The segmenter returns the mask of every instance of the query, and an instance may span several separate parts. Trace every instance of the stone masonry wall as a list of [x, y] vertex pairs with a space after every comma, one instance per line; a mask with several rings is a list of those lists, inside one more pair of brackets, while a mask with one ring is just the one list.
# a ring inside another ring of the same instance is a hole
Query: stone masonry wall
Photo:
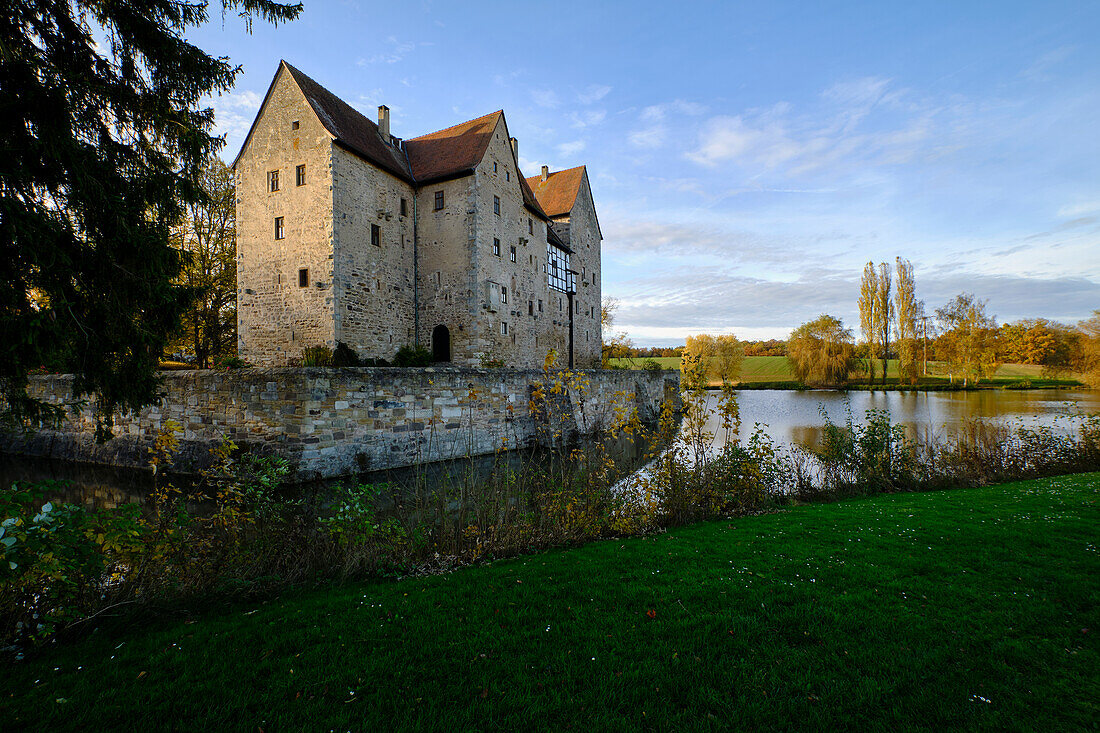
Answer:
[[[71, 414], [59, 429], [0, 435], [0, 451], [120, 466], [147, 466], [149, 444], [172, 422], [178, 425], [181, 448], [174, 469], [192, 471], [208, 460], [209, 449], [227, 437], [243, 447], [274, 452], [290, 460], [300, 479], [331, 477], [521, 447], [546, 436], [548, 421], [531, 416], [531, 391], [548, 381], [544, 372], [462, 368], [378, 369], [275, 368], [228, 371], [186, 371], [165, 373], [161, 403], [115, 419], [114, 438], [102, 444], [94, 443], [92, 407]], [[679, 376], [676, 372], [586, 371], [573, 373], [587, 388], [568, 392], [572, 413], [549, 424], [555, 430], [595, 432], [636, 407], [643, 420], [656, 420], [662, 401], [677, 399]], [[32, 376], [30, 394], [58, 405], [70, 401], [72, 375]]]
[[[265, 114], [258, 118], [247, 145], [236, 164], [237, 279], [238, 283], [238, 354], [243, 358], [261, 364], [285, 364], [288, 360], [301, 358], [304, 347], [334, 343], [334, 309], [332, 139], [285, 68], [281, 67], [271, 92]], [[275, 217], [283, 218], [283, 239], [275, 239]], [[269, 174], [278, 171], [278, 191], [270, 191]], [[296, 172], [299, 165], [305, 165], [304, 185], [298, 185]], [[307, 270], [306, 284], [299, 286], [299, 270]]]

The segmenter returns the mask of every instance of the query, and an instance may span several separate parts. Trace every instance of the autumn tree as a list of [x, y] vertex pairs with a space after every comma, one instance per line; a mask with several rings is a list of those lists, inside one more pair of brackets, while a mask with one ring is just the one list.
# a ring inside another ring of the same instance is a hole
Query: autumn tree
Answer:
[[822, 315], [815, 320], [800, 326], [792, 332], [788, 340], [788, 360], [798, 381], [809, 386], [834, 387], [846, 384], [850, 373], [855, 367], [855, 357], [852, 330], [843, 327], [841, 320], [828, 315]]
[[[205, 97], [231, 89], [240, 68], [187, 42], [187, 31], [208, 21], [208, 3], [179, 0], [8, 0], [0, 17], [0, 119], [0, 254], [5, 286], [0, 294], [0, 385], [6, 418], [21, 423], [59, 417], [61, 412], [27, 395], [27, 372], [42, 365], [74, 372], [73, 398], [95, 395], [99, 436], [105, 436], [116, 408], [140, 408], [157, 398], [157, 362], [189, 299], [178, 281], [182, 256], [171, 244], [171, 231], [190, 204], [203, 200], [202, 170], [225, 141], [212, 135], [214, 111], [199, 106]], [[268, 0], [222, 0], [222, 11], [237, 11], [249, 28], [255, 17], [274, 23], [296, 18], [302, 7]]]
[[625, 332], [614, 333], [612, 329], [619, 306], [619, 300], [610, 296], [605, 296], [601, 305], [601, 320], [602, 332], [604, 339], [602, 343], [601, 366], [605, 368], [613, 367], [613, 360], [629, 358], [635, 353], [634, 344]]
[[952, 383], [956, 372], [961, 373], [964, 379], [964, 386], [969, 384], [971, 378], [978, 379], [992, 375], [998, 364], [996, 349], [996, 323], [994, 318], [986, 314], [986, 301], [977, 300], [973, 294], [962, 293], [941, 308], [936, 310], [936, 317], [939, 322], [941, 334], [937, 340], [937, 355], [947, 363]]
[[891, 325], [895, 311], [892, 296], [892, 281], [890, 268], [887, 263], [880, 263], [875, 302], [875, 327], [882, 367], [882, 385], [886, 384], [891, 333]]
[[1062, 373], [1072, 368], [1080, 352], [1082, 335], [1078, 330], [1070, 326], [1041, 318], [1023, 320], [1001, 326], [998, 336], [1004, 361], [1023, 364], [1042, 365], [1044, 375], [1052, 376]]
[[870, 383], [874, 383], [874, 363], [877, 355], [876, 346], [878, 313], [876, 305], [879, 287], [878, 282], [878, 276], [873, 262], [868, 262], [864, 269], [861, 284], [860, 296], [858, 300], [860, 316], [860, 327], [862, 336], [868, 350], [867, 358]]
[[188, 203], [184, 217], [171, 233], [172, 244], [183, 253], [182, 273], [177, 282], [185, 287], [192, 298], [182, 315], [180, 329], [170, 343], [169, 349], [190, 351], [198, 368], [207, 368], [218, 357], [236, 352], [236, 266], [234, 189], [231, 170], [218, 158], [209, 162], [202, 175], [202, 184], [205, 195], [202, 200]]
[[896, 261], [897, 292], [895, 298], [895, 314], [896, 322], [895, 337], [899, 362], [899, 378], [913, 384], [917, 382], [917, 318], [923, 315], [921, 305], [916, 299], [913, 266], [909, 261], [898, 257]]
[[1078, 328], [1083, 336], [1078, 363], [1078, 368], [1083, 374], [1085, 382], [1091, 387], [1100, 389], [1100, 310], [1094, 310], [1090, 318], [1078, 323]]

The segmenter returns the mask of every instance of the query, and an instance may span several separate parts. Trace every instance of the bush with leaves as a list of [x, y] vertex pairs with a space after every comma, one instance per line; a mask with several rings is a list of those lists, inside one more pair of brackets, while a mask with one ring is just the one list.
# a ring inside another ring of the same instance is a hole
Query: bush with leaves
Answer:
[[404, 344], [397, 352], [393, 361], [393, 365], [399, 367], [409, 367], [430, 366], [433, 362], [433, 358], [432, 353], [423, 347], [415, 347]]

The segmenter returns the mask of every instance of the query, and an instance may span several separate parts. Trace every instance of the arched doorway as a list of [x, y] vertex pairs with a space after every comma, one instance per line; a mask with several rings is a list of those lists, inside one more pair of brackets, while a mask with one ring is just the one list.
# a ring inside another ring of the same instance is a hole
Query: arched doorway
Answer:
[[433, 361], [438, 362], [451, 362], [451, 346], [449, 329], [444, 325], [437, 325], [432, 332], [432, 345]]

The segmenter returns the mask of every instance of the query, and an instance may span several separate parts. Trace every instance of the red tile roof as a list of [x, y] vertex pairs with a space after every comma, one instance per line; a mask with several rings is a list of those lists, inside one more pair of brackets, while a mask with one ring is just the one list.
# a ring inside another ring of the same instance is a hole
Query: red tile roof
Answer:
[[585, 165], [573, 168], [550, 173], [547, 180], [543, 181], [541, 175], [532, 177], [526, 179], [540, 205], [550, 217], [555, 217], [569, 214], [578, 194], [585, 175]]
[[[435, 132], [407, 140], [402, 148], [384, 141], [376, 123], [371, 120], [287, 62], [282, 61], [328, 132], [343, 146], [381, 168], [416, 186], [471, 173], [483, 158], [498, 123], [505, 121], [502, 110]], [[548, 218], [521, 172], [518, 179], [525, 205], [534, 213], [544, 219]]]
[[406, 140], [405, 144], [414, 177], [420, 182], [428, 182], [451, 176], [461, 172], [472, 171], [483, 158], [497, 124], [503, 115], [501, 110], [433, 133]]

